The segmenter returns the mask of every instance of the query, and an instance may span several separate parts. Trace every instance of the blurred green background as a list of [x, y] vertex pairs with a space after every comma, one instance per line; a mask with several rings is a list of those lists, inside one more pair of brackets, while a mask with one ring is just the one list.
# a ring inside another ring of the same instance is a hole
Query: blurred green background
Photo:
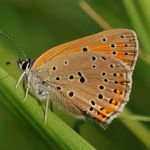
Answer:
[[[76, 39], [81, 37], [99, 32], [105, 30], [102, 26], [93, 20], [83, 9], [83, 6], [89, 14], [90, 10], [84, 7], [78, 0], [0, 0], [0, 30], [7, 34], [11, 37], [24, 49], [24, 53], [30, 58], [35, 59], [48, 49], [62, 43]], [[149, 116], [150, 114], [150, 59], [150, 10], [149, 12], [150, 0], [87, 0], [87, 4], [95, 10], [97, 14], [107, 21], [113, 28], [127, 28], [135, 30], [138, 36], [141, 50], [140, 56], [136, 65], [133, 77], [133, 87], [129, 102], [126, 108], [136, 115]], [[139, 150], [145, 150], [150, 149], [150, 138], [150, 125], [149, 121], [143, 121], [131, 122], [137, 118], [128, 119], [122, 118], [114, 120], [110, 126], [105, 130], [92, 121], [87, 121], [80, 126], [81, 133], [80, 134], [85, 140], [98, 150], [127, 150], [125, 149], [132, 150], [134, 149]], [[20, 150], [18, 149], [27, 150], [43, 150], [54, 149], [49, 146], [41, 142], [41, 138], [34, 129], [30, 128], [30, 125], [17, 116], [14, 110], [5, 101], [6, 99], [0, 93], [0, 150]], [[11, 76], [17, 80], [21, 73], [17, 67], [16, 63], [19, 53], [9, 42], [0, 38], [0, 66], [8, 72]], [[67, 124], [72, 127], [76, 119], [55, 107], [53, 112], [62, 119]], [[4, 64], [8, 61], [16, 62], [9, 65]], [[147, 135], [143, 134], [143, 128]], [[127, 120], [127, 125], [125, 122]]]

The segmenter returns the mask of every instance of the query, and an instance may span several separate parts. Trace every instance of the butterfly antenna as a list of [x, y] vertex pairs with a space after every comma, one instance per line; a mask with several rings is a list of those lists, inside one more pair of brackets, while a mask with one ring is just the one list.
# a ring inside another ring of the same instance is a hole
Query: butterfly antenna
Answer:
[[26, 58], [27, 58], [22, 48], [18, 45], [17, 45], [15, 41], [1, 31], [0, 32], [1, 37], [2, 37], [9, 41], [13, 46], [17, 48], [17, 50], [21, 52], [25, 59]]

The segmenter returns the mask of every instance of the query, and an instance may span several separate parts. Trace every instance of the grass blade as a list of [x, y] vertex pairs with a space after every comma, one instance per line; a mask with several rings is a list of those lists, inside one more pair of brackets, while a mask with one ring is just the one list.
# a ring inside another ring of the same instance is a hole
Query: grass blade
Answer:
[[43, 119], [43, 112], [41, 108], [35, 100], [35, 99], [30, 96], [28, 97], [27, 101], [23, 104], [22, 100], [24, 93], [23, 89], [20, 86], [17, 91], [14, 87], [15, 87], [16, 82], [12, 77], [8, 75], [6, 71], [1, 68], [0, 69], [0, 92], [5, 98], [4, 104], [5, 102], [7, 106], [8, 105], [12, 105], [11, 106], [13, 110], [18, 112], [22, 118], [26, 120], [32, 127], [34, 127], [39, 134], [39, 136], [41, 136], [43, 140], [47, 142], [47, 145], [54, 149], [66, 149], [77, 150], [75, 149], [82, 150], [89, 150], [96, 149], [93, 147], [82, 138], [69, 127], [53, 113], [51, 112], [48, 113], [49, 118], [46, 126], [44, 126]]

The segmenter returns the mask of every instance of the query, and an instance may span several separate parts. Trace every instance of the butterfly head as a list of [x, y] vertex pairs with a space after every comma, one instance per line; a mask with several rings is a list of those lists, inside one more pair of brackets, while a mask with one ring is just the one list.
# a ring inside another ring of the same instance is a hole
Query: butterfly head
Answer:
[[19, 67], [22, 72], [27, 71], [29, 69], [30, 70], [33, 64], [33, 60], [32, 62], [30, 58], [27, 58], [23, 59], [19, 58], [19, 61], [18, 59], [17, 63]]
[[31, 71], [30, 71], [32, 66], [33, 66], [34, 61], [30, 61], [32, 60], [29, 58], [25, 58], [23, 59], [19, 58], [17, 62], [18, 66], [22, 72], [23, 72], [18, 81], [16, 85], [16, 89], [24, 76], [25, 81], [28, 83], [28, 77]]

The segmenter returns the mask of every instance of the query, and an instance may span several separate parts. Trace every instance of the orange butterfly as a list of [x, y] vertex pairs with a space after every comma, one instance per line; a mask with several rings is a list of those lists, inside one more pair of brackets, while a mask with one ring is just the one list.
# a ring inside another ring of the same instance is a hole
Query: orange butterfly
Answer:
[[41, 101], [46, 101], [45, 112], [45, 121], [46, 123], [47, 116], [48, 106], [50, 102], [58, 104], [66, 110], [72, 114], [79, 118], [83, 118], [87, 115], [95, 119], [102, 125], [109, 124], [113, 118], [115, 118], [123, 109], [125, 105], [129, 99], [129, 95], [131, 91], [132, 79], [132, 75], [137, 58], [138, 54], [138, 43], [136, 35], [133, 31], [126, 29], [113, 29], [92, 35], [70, 42], [55, 47], [49, 50], [43, 54], [34, 62], [27, 58], [18, 61], [19, 67], [23, 72], [17, 83], [16, 88], [24, 76], [24, 78], [27, 86], [25, 98], [26, 99], [29, 90]]

